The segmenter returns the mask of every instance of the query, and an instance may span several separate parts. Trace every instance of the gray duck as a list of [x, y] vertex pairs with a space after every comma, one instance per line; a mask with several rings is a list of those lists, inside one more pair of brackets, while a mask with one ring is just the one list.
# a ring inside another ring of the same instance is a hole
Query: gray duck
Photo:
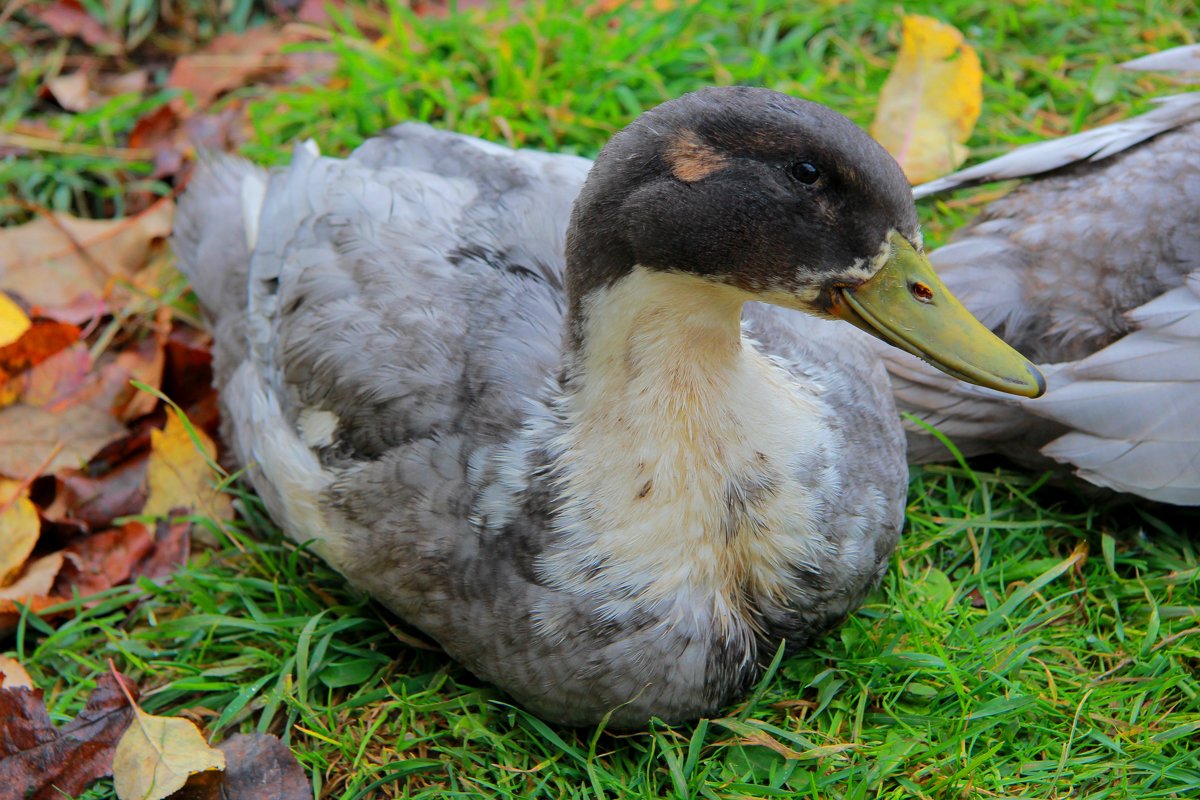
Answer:
[[[1033, 403], [956, 381], [891, 348], [877, 348], [891, 375], [898, 407], [939, 428], [966, 454], [996, 452], [1038, 468], [1065, 468], [1094, 485], [1167, 503], [1200, 506], [1200, 243], [1200, 92], [1163, 98], [1149, 113], [1071, 136], [1022, 147], [1006, 155], [916, 188], [918, 198], [990, 181], [1029, 178], [987, 208], [929, 257], [947, 285], [981, 321], [1039, 364], [1050, 385], [1047, 394]], [[1139, 70], [1200, 69], [1200, 45], [1159, 53], [1126, 65]], [[921, 427], [909, 424], [909, 456], [912, 463], [946, 458], [946, 449]]]
[[405, 124], [366, 142], [346, 160], [322, 158], [311, 145], [299, 146], [289, 167], [268, 172], [232, 157], [204, 163], [179, 205], [173, 246], [211, 322], [225, 438], [282, 530], [442, 645], [451, 656], [549, 721], [630, 728], [656, 717], [673, 722], [712, 713], [743, 695], [781, 644], [803, 647], [851, 613], [883, 575], [902, 526], [907, 480], [904, 443], [885, 372], [855, 325], [969, 380], [1032, 397], [1044, 389], [1040, 374], [962, 309], [929, 269], [908, 184], [892, 157], [846, 118], [820, 105], [757, 88], [715, 88], [695, 92], [646, 112], [611, 140], [595, 162], [518, 150]]

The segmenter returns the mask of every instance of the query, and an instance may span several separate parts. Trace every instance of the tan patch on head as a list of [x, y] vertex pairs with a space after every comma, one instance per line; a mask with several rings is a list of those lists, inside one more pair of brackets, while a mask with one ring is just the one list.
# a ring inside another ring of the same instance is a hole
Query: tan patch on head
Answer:
[[666, 146], [666, 158], [675, 177], [686, 182], [698, 181], [724, 168], [728, 162], [727, 157], [709, 145], [703, 142], [694, 131], [684, 130]]

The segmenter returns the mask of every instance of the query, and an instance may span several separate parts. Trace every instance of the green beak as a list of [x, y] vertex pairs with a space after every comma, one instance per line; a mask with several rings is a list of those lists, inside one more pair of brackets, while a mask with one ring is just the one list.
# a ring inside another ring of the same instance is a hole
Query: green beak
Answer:
[[1032, 398], [1042, 395], [1046, 388], [1045, 378], [1035, 366], [985, 327], [953, 296], [936, 275], [929, 261], [898, 233], [891, 236], [891, 255], [880, 271], [869, 280], [857, 286], [835, 288], [830, 313], [920, 358], [955, 378], [1004, 392]]

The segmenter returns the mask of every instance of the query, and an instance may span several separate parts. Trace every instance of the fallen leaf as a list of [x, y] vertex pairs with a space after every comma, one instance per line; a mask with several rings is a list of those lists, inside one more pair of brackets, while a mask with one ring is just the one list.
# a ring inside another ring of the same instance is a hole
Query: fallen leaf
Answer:
[[273, 800], [311, 800], [313, 793], [310, 783], [291, 750], [276, 737], [268, 734], [237, 734], [221, 744], [218, 749], [226, 756], [226, 767], [224, 773], [212, 772], [194, 775], [178, 793], [173, 796], [173, 800], [259, 800], [264, 797]]
[[[60, 729], [55, 728], [41, 699], [43, 693], [22, 688], [0, 689], [0, 797], [27, 800], [60, 800], [64, 797], [82, 794], [88, 784], [111, 773], [114, 750], [118, 739], [129, 727], [133, 711], [114, 676], [106, 673], [100, 677], [82, 713]], [[130, 696], [137, 697], [137, 688], [129, 685]]]
[[119, 800], [160, 800], [183, 788], [190, 774], [225, 769], [225, 755], [208, 745], [196, 725], [186, 719], [154, 716], [142, 711], [131, 698], [135, 719], [118, 743], [114, 755], [112, 767], [115, 789]]
[[148, 496], [143, 515], [166, 517], [176, 510], [195, 511], [216, 520], [230, 520], [233, 516], [232, 501], [227, 495], [214, 489], [214, 473], [208, 463], [216, 458], [215, 444], [201, 429], [194, 430], [202, 450], [198, 449], [175, 410], [170, 410], [164, 430], [151, 432], [151, 453], [147, 472]]
[[83, 598], [125, 582], [131, 577], [136, 564], [148, 555], [154, 547], [154, 540], [147, 526], [141, 522], [131, 521], [117, 528], [91, 535], [73, 543], [63, 550], [63, 566], [56, 579], [52, 592], [56, 597], [71, 597], [76, 593]]
[[95, 530], [108, 526], [116, 518], [139, 513], [145, 505], [146, 495], [145, 487], [148, 453], [143, 453], [127, 459], [99, 476], [92, 476], [80, 470], [65, 470], [57, 474], [58, 486], [53, 505], [42, 513], [57, 521], [67, 519], [78, 520]]
[[105, 28], [103, 24], [90, 15], [79, 3], [72, 0], [61, 0], [45, 6], [34, 5], [24, 10], [27, 14], [49, 27], [56, 33], [64, 37], [79, 37], [90, 46], [119, 52], [122, 48], [120, 40]]
[[298, 40], [294, 32], [266, 27], [258, 27], [239, 33], [229, 33], [218, 36], [199, 52], [181, 57], [175, 62], [166, 83], [167, 88], [181, 89], [191, 93], [193, 101], [188, 105], [193, 108], [207, 108], [220, 94], [244, 85], [255, 75], [265, 70], [282, 66], [282, 59], [272, 59], [285, 44]]
[[0, 586], [6, 586], [21, 570], [37, 542], [41, 530], [36, 507], [29, 498], [27, 486], [15, 481], [0, 478]]
[[174, 203], [167, 198], [137, 216], [113, 220], [90, 220], [59, 213], [43, 216], [22, 226], [0, 230], [0, 288], [21, 297], [30, 304], [52, 308], [68, 305], [88, 295], [107, 297], [116, 279], [127, 279], [145, 264], [152, 242], [170, 234], [174, 210]]
[[116, 394], [108, 404], [118, 418], [128, 422], [152, 412], [158, 403], [158, 398], [153, 394], [140, 389], [133, 385], [134, 380], [157, 390], [161, 385], [165, 363], [165, 347], [169, 333], [171, 314], [170, 308], [164, 305], [159, 308], [153, 331], [134, 345], [123, 350], [116, 358], [109, 370], [108, 380], [116, 380], [118, 384]]
[[0, 655], [0, 688], [14, 689], [20, 687], [32, 690], [34, 686], [31, 678], [28, 673], [20, 663], [14, 659]]
[[0, 410], [0, 475], [21, 479], [82, 465], [104, 446], [121, 438], [126, 432], [124, 426], [107, 411], [83, 404], [72, 407], [69, 413], [62, 414], [19, 403]]
[[180, 405], [186, 407], [212, 393], [212, 373], [211, 336], [206, 332], [190, 327], [182, 327], [177, 325], [170, 332], [165, 348], [166, 362], [163, 380], [163, 391]]
[[63, 552], [55, 552], [28, 562], [12, 583], [0, 589], [0, 601], [17, 601], [27, 604], [36, 603], [37, 598], [57, 601], [60, 599], [51, 597], [52, 588], [64, 561]]
[[0, 348], [0, 384], [7, 382], [20, 373], [35, 366], [68, 347], [79, 339], [81, 331], [74, 325], [49, 319], [38, 319], [33, 321], [26, 331], [16, 340]]
[[36, 407], [56, 410], [56, 406], [65, 405], [87, 385], [93, 361], [85, 344], [76, 342], [66, 349], [52, 355], [15, 378], [10, 383], [15, 395], [14, 399]]
[[65, 75], [60, 75], [47, 81], [46, 85], [53, 97], [63, 109], [74, 112], [80, 112], [88, 110], [97, 104], [98, 97], [92, 89], [88, 71], [84, 70], [79, 70], [73, 73]]
[[156, 525], [154, 545], [151, 551], [135, 565], [130, 576], [131, 580], [141, 577], [156, 581], [171, 575], [186, 564], [190, 550], [190, 539], [191, 523], [186, 521], [169, 523], [165, 520], [159, 520]]
[[964, 145], [978, 118], [982, 103], [982, 74], [978, 57], [956, 28], [928, 17], [913, 15], [904, 17], [902, 39], [897, 60], [883, 87], [871, 133], [900, 163], [911, 183], [920, 183], [951, 172], [966, 159], [968, 151]]
[[24, 333], [32, 326], [28, 317], [21, 308], [3, 293], [0, 293], [0, 347], [7, 346], [21, 338]]
[[116, 75], [99, 74], [86, 67], [69, 74], [57, 76], [46, 81], [46, 87], [57, 102], [66, 110], [78, 113], [90, 110], [117, 96], [125, 94], [142, 94], [148, 85], [148, 76], [145, 70], [136, 70]]
[[177, 103], [167, 103], [140, 119], [130, 133], [129, 147], [147, 149], [153, 152], [154, 177], [164, 177], [179, 173], [187, 160], [198, 150], [234, 152], [251, 135], [252, 129], [247, 117], [245, 104], [231, 100], [215, 113], [195, 113]]
[[[22, 600], [0, 600], [0, 633], [9, 633], [19, 625], [22, 615], [26, 610], [30, 613], [41, 615], [47, 609], [63, 602], [63, 598], [35, 596]], [[0, 771], [0, 776], [4, 775]]]

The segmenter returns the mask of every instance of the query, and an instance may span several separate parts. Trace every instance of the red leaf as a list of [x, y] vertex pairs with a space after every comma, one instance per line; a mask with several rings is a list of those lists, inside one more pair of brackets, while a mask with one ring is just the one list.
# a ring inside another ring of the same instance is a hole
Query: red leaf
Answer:
[[61, 36], [68, 37], [80, 37], [88, 44], [94, 47], [102, 47], [118, 51], [122, 50], [122, 44], [119, 38], [106, 29], [103, 24], [88, 14], [76, 0], [61, 0], [44, 7], [35, 6], [25, 9], [26, 13], [48, 27]]
[[[133, 709], [126, 700], [112, 674], [105, 673], [99, 679], [82, 713], [59, 730], [54, 727], [43, 703], [41, 691], [22, 688], [0, 689], [0, 798], [22, 798], [26, 800], [57, 800], [82, 793], [89, 783], [110, 774], [116, 742], [128, 727], [133, 717]], [[137, 688], [126, 679], [122, 679], [131, 695], [137, 697]]]
[[148, 555], [155, 543], [147, 526], [140, 522], [129, 522], [121, 527], [95, 534], [73, 543], [64, 550], [64, 564], [56, 580], [53, 594], [70, 598], [75, 591], [83, 598], [126, 581], [130, 578], [136, 563]]

